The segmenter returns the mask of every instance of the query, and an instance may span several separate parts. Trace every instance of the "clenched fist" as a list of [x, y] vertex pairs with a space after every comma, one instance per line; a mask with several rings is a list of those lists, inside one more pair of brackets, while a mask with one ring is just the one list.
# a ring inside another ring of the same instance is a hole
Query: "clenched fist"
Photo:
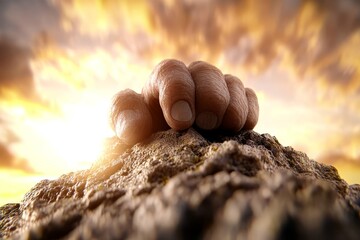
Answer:
[[257, 123], [259, 114], [258, 100], [253, 90], [248, 88], [244, 88], [243, 83], [236, 77], [228, 74], [224, 75], [219, 69], [205, 62], [197, 61], [187, 66], [181, 61], [171, 59], [163, 61], [155, 67], [149, 80], [139, 94], [129, 89], [119, 92], [115, 97], [111, 113], [111, 122], [117, 136], [126, 144], [132, 145], [144, 139], [154, 132], [171, 128], [178, 130], [184, 130], [194, 125], [205, 130], [219, 129], [236, 132], [242, 129], [253, 129]]

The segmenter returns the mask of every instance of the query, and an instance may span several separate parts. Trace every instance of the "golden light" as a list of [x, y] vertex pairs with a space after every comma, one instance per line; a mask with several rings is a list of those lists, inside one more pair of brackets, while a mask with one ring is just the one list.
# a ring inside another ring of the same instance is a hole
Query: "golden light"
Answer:
[[46, 177], [50, 179], [52, 178], [48, 176], [40, 175], [28, 174], [18, 170], [0, 169], [0, 182], [6, 183], [6, 188], [1, 186], [0, 191], [0, 206], [9, 203], [19, 202], [22, 198], [23, 195], [37, 183]]
[[62, 117], [45, 119], [29, 119], [25, 122], [26, 126], [33, 129], [40, 137], [44, 142], [38, 144], [46, 146], [46, 153], [54, 157], [48, 161], [60, 162], [63, 167], [60, 169], [56, 169], [56, 172], [64, 171], [62, 172], [73, 171], [89, 168], [90, 165], [96, 161], [102, 149], [104, 139], [113, 135], [107, 123], [107, 105], [92, 105], [84, 103], [71, 106], [65, 109]]
[[[21, 141], [11, 145], [11, 149], [19, 156], [27, 159], [33, 168], [44, 176], [55, 177], [67, 172], [87, 168], [96, 160], [101, 151], [103, 140], [113, 134], [107, 122], [113, 96], [117, 91], [127, 88], [140, 92], [152, 69], [157, 63], [166, 58], [176, 58], [187, 63], [198, 60], [207, 61], [219, 67], [223, 72], [237, 75], [246, 85], [256, 90], [260, 104], [260, 121], [255, 130], [261, 133], [267, 132], [277, 137], [282, 145], [290, 145], [305, 152], [314, 160], [325, 160], [321, 156], [332, 154], [334, 149], [353, 160], [333, 162], [343, 177], [351, 183], [360, 182], [359, 166], [360, 106], [360, 30], [356, 22], [358, 10], [351, 5], [351, 0], [337, 1], [217, 1], [169, 0], [163, 1], [127, 0], [123, 1], [83, 0], [52, 0], [47, 2], [59, 15], [58, 26], [51, 25], [47, 32], [35, 32], [34, 36], [30, 63], [37, 99], [28, 99], [14, 88], [0, 86], [0, 112], [6, 113], [7, 127], [17, 134]], [[8, 174], [0, 171], [0, 179], [18, 175], [22, 179], [27, 179], [22, 172], [13, 171]], [[26, 32], [36, 28], [24, 22]], [[12, 19], [22, 19], [20, 14], [11, 13]], [[58, 28], [59, 33], [50, 32]], [[7, 193], [0, 193], [0, 199]], [[31, 19], [39, 17], [31, 15]]]
[[[33, 165], [42, 171], [56, 175], [62, 174], [66, 172], [89, 168], [98, 158], [102, 150], [104, 139], [114, 135], [110, 127], [108, 119], [113, 96], [120, 90], [126, 87], [140, 91], [138, 82], [145, 82], [150, 71], [143, 67], [127, 61], [129, 54], [122, 48], [116, 45], [105, 48], [98, 47], [90, 50], [81, 50], [63, 49], [51, 42], [44, 42], [36, 48], [35, 54], [31, 61], [31, 66], [38, 90], [44, 99], [55, 102], [61, 110], [56, 114], [44, 114], [39, 117], [24, 116], [22, 125], [31, 130], [38, 140], [36, 144], [17, 148], [18, 152], [24, 155], [36, 155], [44, 161], [34, 161]], [[28, 149], [39, 149], [39, 145], [46, 149], [46, 154], [30, 153]], [[45, 162], [46, 155], [50, 159], [51, 163]], [[24, 109], [28, 109], [26, 105], [23, 105]]]

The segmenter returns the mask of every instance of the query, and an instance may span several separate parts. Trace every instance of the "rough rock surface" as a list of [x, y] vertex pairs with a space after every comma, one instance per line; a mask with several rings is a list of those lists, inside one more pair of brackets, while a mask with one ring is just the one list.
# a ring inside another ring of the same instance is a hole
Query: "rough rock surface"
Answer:
[[88, 170], [67, 174], [54, 181], [43, 180], [27, 193], [20, 204], [8, 204], [0, 208], [0, 233], [2, 238], [26, 239], [264, 239], [360, 239], [360, 185], [349, 185], [340, 178], [335, 168], [310, 160], [305, 154], [280, 145], [276, 139], [267, 134], [260, 135], [252, 131], [243, 132], [236, 136], [202, 135], [193, 129], [179, 133], [171, 130], [154, 134], [150, 139], [131, 148], [127, 149], [114, 139], [101, 159]]

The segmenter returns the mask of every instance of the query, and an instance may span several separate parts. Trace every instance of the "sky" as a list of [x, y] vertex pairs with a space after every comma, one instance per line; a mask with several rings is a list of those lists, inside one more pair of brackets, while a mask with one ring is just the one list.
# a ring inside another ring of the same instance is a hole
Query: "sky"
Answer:
[[154, 66], [163, 59], [174, 58], [189, 63], [199, 60], [206, 61], [220, 68], [223, 72], [238, 76], [246, 86], [254, 89], [258, 95], [260, 108], [260, 119], [255, 131], [276, 136], [280, 143], [306, 153], [311, 159], [336, 166], [342, 178], [349, 183], [360, 183], [360, 0], [275, 0], [271, 1], [253, 0], [144, 0], [0, 0], [0, 205], [10, 202], [19, 202], [25, 193], [41, 179], [53, 179], [68, 172], [89, 168], [100, 155], [105, 138], [113, 136], [108, 119], [113, 96], [119, 91], [128, 88], [140, 92]]

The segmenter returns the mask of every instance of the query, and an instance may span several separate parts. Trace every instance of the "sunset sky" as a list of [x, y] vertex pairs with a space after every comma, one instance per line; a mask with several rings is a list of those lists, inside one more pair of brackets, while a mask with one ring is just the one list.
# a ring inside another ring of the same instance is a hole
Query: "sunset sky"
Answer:
[[245, 85], [254, 89], [258, 95], [260, 108], [260, 119], [255, 131], [273, 135], [283, 144], [305, 152], [312, 159], [334, 165], [348, 183], [360, 183], [360, 0], [276, 0], [272, 1], [254, 0], [150, 0], [146, 1], [128, 0], [0, 0], [0, 205], [10, 202], [20, 202], [23, 196], [35, 183], [45, 178], [53, 179], [67, 172], [88, 168], [98, 158], [104, 139], [113, 135], [108, 123], [108, 116], [112, 98], [117, 91], [127, 88], [140, 92], [152, 69], [163, 58], [176, 58], [188, 64], [197, 60], [208, 61], [221, 69], [224, 73], [230, 73], [241, 78]]

